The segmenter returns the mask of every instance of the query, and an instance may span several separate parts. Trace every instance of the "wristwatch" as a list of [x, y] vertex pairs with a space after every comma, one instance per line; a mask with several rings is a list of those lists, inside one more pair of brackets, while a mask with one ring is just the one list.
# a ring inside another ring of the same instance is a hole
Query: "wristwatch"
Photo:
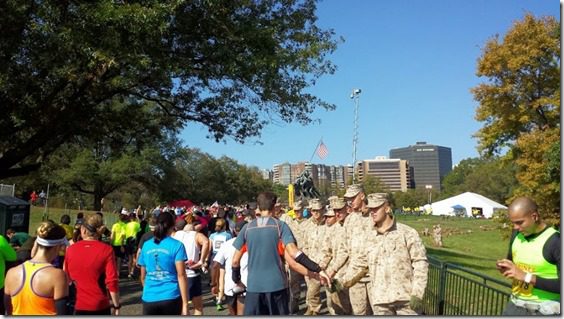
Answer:
[[528, 272], [527, 271], [524, 278], [524, 282], [528, 284], [531, 282], [533, 274]]

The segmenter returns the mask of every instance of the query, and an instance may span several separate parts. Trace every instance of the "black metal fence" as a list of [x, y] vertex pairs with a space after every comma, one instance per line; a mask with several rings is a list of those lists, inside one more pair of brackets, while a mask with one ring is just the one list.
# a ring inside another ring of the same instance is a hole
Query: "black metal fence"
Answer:
[[510, 284], [466, 269], [457, 265], [443, 262], [428, 255], [429, 265], [428, 281], [424, 298], [424, 314], [428, 315], [477, 316], [497, 316], [501, 315], [506, 303], [509, 300], [511, 288]]

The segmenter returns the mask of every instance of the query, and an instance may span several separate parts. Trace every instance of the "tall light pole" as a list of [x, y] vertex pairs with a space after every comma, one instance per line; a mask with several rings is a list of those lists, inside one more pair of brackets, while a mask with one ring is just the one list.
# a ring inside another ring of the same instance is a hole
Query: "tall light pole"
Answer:
[[352, 182], [354, 185], [355, 181], [355, 177], [356, 165], [357, 154], [358, 132], [358, 118], [359, 102], [359, 98], [361, 91], [361, 89], [353, 89], [350, 98], [354, 100], [355, 106], [354, 131], [353, 129], [353, 171]]

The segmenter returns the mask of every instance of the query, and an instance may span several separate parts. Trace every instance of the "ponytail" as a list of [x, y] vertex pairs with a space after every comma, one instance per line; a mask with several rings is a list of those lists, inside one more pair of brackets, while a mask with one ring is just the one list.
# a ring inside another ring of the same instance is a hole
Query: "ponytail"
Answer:
[[168, 212], [164, 212], [160, 214], [159, 215], [157, 219], [157, 223], [154, 230], [154, 241], [157, 245], [158, 244], [167, 236], [169, 230], [173, 227], [174, 227], [174, 216]]

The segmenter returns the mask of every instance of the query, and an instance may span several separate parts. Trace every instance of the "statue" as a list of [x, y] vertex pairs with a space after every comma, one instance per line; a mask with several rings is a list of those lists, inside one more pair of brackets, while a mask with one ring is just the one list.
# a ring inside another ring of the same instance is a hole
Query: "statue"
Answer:
[[309, 171], [304, 171], [298, 177], [294, 183], [295, 194], [300, 197], [313, 198], [318, 198], [320, 195], [318, 191], [316, 190], [311, 176]]

